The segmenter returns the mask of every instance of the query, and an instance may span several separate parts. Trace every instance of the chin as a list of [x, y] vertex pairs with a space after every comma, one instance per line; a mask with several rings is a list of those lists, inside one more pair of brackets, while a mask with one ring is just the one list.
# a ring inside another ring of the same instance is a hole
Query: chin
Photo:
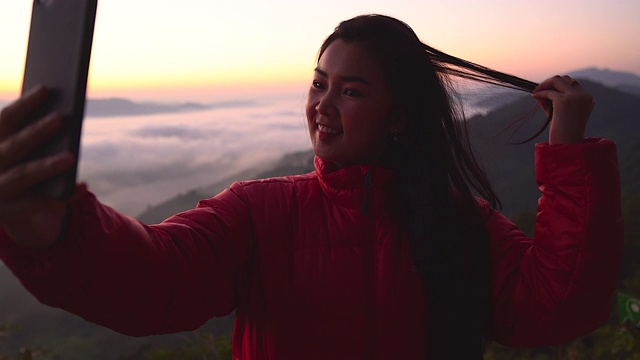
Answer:
[[336, 158], [335, 156], [332, 156], [331, 152], [327, 151], [323, 151], [322, 149], [318, 149], [314, 147], [313, 152], [314, 150], [314, 155], [319, 158], [332, 163], [337, 163]]

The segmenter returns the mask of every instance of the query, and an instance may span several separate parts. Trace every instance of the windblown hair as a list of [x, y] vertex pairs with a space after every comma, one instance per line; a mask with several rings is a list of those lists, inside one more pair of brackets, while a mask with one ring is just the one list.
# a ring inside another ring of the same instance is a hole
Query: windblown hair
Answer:
[[408, 25], [396, 19], [381, 15], [363, 15], [342, 22], [321, 46], [318, 59], [335, 39], [362, 44], [381, 65], [391, 96], [394, 113], [402, 116], [407, 125], [398, 136], [397, 143], [390, 141], [390, 154], [386, 164], [396, 170], [399, 175], [397, 190], [401, 220], [407, 232], [415, 267], [420, 275], [427, 294], [427, 345], [429, 358], [482, 358], [484, 342], [491, 326], [490, 281], [490, 240], [484, 217], [479, 211], [476, 196], [483, 198], [495, 208], [499, 207], [499, 201], [486, 176], [478, 164], [472, 152], [463, 114], [454, 106], [450, 76], [531, 92], [538, 84], [511, 75], [505, 74], [447, 54], [425, 45]]

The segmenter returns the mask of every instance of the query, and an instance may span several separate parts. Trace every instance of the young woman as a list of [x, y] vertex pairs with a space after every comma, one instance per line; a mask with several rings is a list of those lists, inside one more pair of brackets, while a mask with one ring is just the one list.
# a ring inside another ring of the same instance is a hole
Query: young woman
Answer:
[[[481, 358], [486, 339], [513, 346], [538, 346], [558, 344], [592, 331], [608, 318], [622, 244], [618, 172], [614, 143], [601, 139], [584, 139], [584, 131], [594, 100], [575, 80], [557, 75], [537, 85], [450, 56], [424, 45], [406, 24], [382, 15], [366, 15], [343, 21], [322, 45], [305, 109], [315, 158], [315, 172], [303, 175], [235, 183], [229, 189], [158, 225], [146, 226], [100, 203], [82, 184], [71, 199], [63, 202], [31, 196], [27, 188], [69, 167], [74, 160], [66, 155], [15, 165], [63, 124], [60, 116], [50, 115], [37, 124], [20, 130], [25, 117], [47, 99], [46, 89], [39, 88], [3, 110], [0, 121], [0, 257], [41, 302], [64, 309], [125, 334], [140, 336], [194, 329], [212, 317], [237, 311], [232, 350], [236, 359], [370, 359]], [[455, 112], [445, 85], [449, 74], [531, 91], [550, 115], [549, 143], [536, 145], [537, 178], [541, 192], [534, 240], [529, 238], [495, 209], [497, 199], [469, 149], [462, 119]]]

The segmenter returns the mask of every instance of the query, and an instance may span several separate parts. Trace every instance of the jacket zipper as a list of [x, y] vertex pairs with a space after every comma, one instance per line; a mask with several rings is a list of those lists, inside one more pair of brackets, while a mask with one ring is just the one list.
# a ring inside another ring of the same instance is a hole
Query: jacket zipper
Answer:
[[364, 217], [365, 229], [366, 235], [364, 240], [365, 258], [366, 289], [367, 295], [365, 312], [366, 310], [368, 314], [367, 335], [367, 359], [375, 359], [377, 339], [377, 330], [376, 313], [377, 309], [376, 288], [376, 279], [375, 252], [376, 246], [375, 241], [374, 220], [371, 207], [372, 203], [373, 173], [370, 169], [364, 176], [364, 196], [361, 210]]
[[364, 180], [364, 197], [361, 210], [364, 215], [368, 215], [370, 210], [373, 183], [373, 179], [372, 170], [365, 173]]

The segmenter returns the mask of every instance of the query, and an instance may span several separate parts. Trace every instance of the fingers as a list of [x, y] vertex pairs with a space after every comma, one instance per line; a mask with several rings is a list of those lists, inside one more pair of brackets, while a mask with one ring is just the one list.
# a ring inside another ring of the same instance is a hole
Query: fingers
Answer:
[[40, 146], [63, 126], [63, 119], [60, 115], [54, 114], [50, 114], [33, 125], [25, 128], [18, 132], [10, 134], [0, 142], [0, 172], [21, 160], [38, 147]]
[[537, 86], [532, 93], [532, 97], [538, 100], [542, 100], [546, 99], [551, 101], [555, 105], [562, 102], [578, 102], [585, 106], [593, 107], [593, 99], [590, 93], [585, 90], [578, 81], [566, 75], [562, 76], [557, 75], [544, 81]]
[[577, 80], [573, 79], [567, 75], [563, 75], [562, 78], [567, 81], [568, 81], [570, 86], [573, 88], [582, 88], [580, 83]]
[[70, 153], [64, 153], [49, 157], [26, 160], [31, 153], [45, 144], [47, 140], [60, 131], [65, 124], [64, 118], [56, 114], [49, 114], [32, 123], [32, 120], [40, 116], [50, 96], [49, 92], [44, 86], [37, 86], [19, 99], [0, 111], [0, 226], [18, 243], [39, 248], [45, 247], [52, 243], [59, 232], [66, 206], [64, 202], [36, 195], [31, 192], [32, 187], [65, 171], [75, 165], [76, 157]]
[[3, 109], [0, 113], [0, 140], [6, 137], [24, 125], [24, 122], [28, 115], [34, 112], [37, 108], [45, 103], [48, 91], [45, 87], [40, 85], [33, 88], [26, 93], [19, 99]]
[[71, 154], [66, 153], [46, 158], [42, 158], [23, 162], [29, 154], [45, 144], [47, 140], [60, 131], [64, 125], [64, 118], [57, 114], [50, 114], [26, 127], [26, 119], [47, 101], [48, 91], [44, 86], [38, 86], [27, 92], [24, 96], [0, 111], [0, 202], [21, 197], [26, 195], [26, 190], [38, 183], [62, 172], [75, 164], [75, 157]]
[[563, 76], [557, 75], [543, 81], [534, 89], [534, 93], [545, 90], [555, 89], [556, 90], [566, 90], [570, 89], [571, 85], [571, 78], [566, 75]]
[[75, 163], [75, 159], [73, 155], [69, 153], [62, 153], [54, 156], [29, 162], [12, 167], [7, 170], [0, 173], [0, 202], [15, 199], [24, 196], [26, 191], [34, 185], [54, 176], [70, 168]]
[[562, 76], [555, 76], [544, 81], [533, 91], [532, 96], [539, 101], [548, 116], [553, 114], [550, 125], [549, 138], [549, 143], [553, 144], [564, 143], [579, 143], [583, 141], [586, 125], [594, 105], [593, 96], [583, 88], [579, 82], [566, 75]]
[[550, 90], [559, 92], [563, 94], [565, 93], [578, 92], [585, 92], [580, 83], [576, 80], [567, 75], [561, 76], [557, 75], [542, 82], [534, 89], [533, 93], [534, 95], [538, 94], [538, 95], [542, 94], [546, 91]]

